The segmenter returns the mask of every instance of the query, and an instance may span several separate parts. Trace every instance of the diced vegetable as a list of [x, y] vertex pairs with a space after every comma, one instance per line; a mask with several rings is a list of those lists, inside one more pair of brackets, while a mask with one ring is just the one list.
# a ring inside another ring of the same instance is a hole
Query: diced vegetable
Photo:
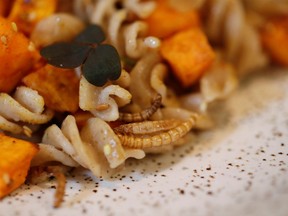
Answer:
[[266, 50], [273, 60], [277, 63], [284, 66], [288, 66], [288, 16], [284, 17], [270, 20], [265, 26], [262, 32], [261, 31], [261, 36], [263, 43], [263, 45]]
[[40, 55], [38, 51], [34, 49], [33, 43], [31, 43], [21, 32], [17, 31], [17, 27], [15, 23], [13, 23], [2, 17], [0, 17], [0, 62], [1, 60], [0, 69], [0, 92], [11, 92], [15, 88], [18, 83], [31, 69], [36, 62], [40, 59]]
[[7, 195], [16, 189], [23, 184], [26, 178], [30, 165], [31, 160], [38, 151], [39, 150], [37, 145], [30, 142], [14, 138], [7, 136], [0, 132], [0, 199]]
[[14, 1], [15, 0], [0, 0], [0, 16], [6, 17], [7, 16], [12, 5]]
[[9, 19], [17, 24], [20, 30], [27, 34], [30, 34], [37, 23], [38, 22], [42, 19], [52, 14], [56, 10], [57, 6], [57, 0], [31, 0], [27, 1], [23, 0], [15, 0], [11, 11], [8, 17]]
[[209, 44], [205, 35], [200, 28], [194, 28], [182, 31], [166, 39], [164, 39], [160, 49], [161, 54], [165, 60], [169, 63], [172, 68], [174, 74], [179, 80], [183, 87], [188, 87], [195, 83], [201, 76], [212, 64], [215, 58], [215, 54], [212, 48]]
[[75, 73], [74, 70], [57, 68], [47, 64], [35, 72], [31, 73], [23, 78], [22, 82], [27, 86], [33, 89], [38, 91], [41, 96], [43, 96], [46, 106], [56, 111], [63, 112], [76, 112], [78, 108], [79, 104], [79, 79]]
[[156, 9], [153, 12], [145, 21], [148, 23], [149, 29], [149, 35], [155, 36], [160, 38], [164, 38], [173, 34], [181, 30], [183, 30], [190, 27], [195, 27], [200, 25], [200, 21], [198, 13], [194, 10], [182, 12], [183, 11], [178, 11], [172, 8], [169, 4], [169, 0], [158, 0]]

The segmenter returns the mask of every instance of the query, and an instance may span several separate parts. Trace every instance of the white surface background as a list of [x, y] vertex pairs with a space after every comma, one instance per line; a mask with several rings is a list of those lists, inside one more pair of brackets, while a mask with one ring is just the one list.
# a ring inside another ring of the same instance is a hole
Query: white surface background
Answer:
[[288, 215], [288, 71], [275, 70], [260, 73], [243, 82], [241, 88], [230, 97], [226, 102], [213, 107], [217, 127], [211, 131], [197, 133], [191, 143], [163, 155], [153, 155], [139, 161], [134, 160], [128, 161], [126, 169], [109, 181], [105, 181], [95, 178], [88, 172], [80, 171], [68, 178], [65, 201], [60, 209], [53, 209], [54, 181], [36, 185], [25, 185], [0, 202], [0, 215], [42, 215], [132, 215], [182, 215], [212, 215], [249, 215], [262, 216], [266, 215], [281, 216]]

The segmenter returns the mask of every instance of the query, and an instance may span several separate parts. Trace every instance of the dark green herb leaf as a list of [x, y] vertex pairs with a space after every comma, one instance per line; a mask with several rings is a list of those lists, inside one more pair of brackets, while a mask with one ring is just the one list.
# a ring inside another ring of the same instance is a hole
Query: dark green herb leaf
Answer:
[[58, 43], [50, 45], [44, 48], [40, 51], [40, 53], [48, 62], [50, 64], [57, 67], [66, 68], [75, 68], [79, 66], [83, 63], [87, 56], [89, 52], [92, 48], [89, 46], [73, 42], [67, 43], [62, 42], [64, 43]]
[[96, 25], [88, 25], [75, 39], [75, 41], [82, 43], [95, 44], [95, 43], [98, 44], [102, 43], [105, 39], [105, 35], [100, 26]]
[[83, 74], [87, 81], [94, 85], [98, 86], [102, 86], [109, 80], [115, 80], [119, 78], [121, 73], [121, 65], [120, 58], [116, 50], [113, 46], [105, 44], [104, 45], [100, 45], [89, 53], [89, 55], [83, 66]]
[[113, 46], [109, 45], [101, 44], [105, 39], [105, 35], [100, 26], [96, 25], [89, 25], [86, 29], [81, 32], [75, 39], [74, 41], [66, 43], [57, 43], [46, 47], [41, 50], [41, 55], [51, 64], [57, 67], [66, 68], [75, 68], [81, 65], [83, 66], [83, 74], [86, 79], [92, 84], [98, 86], [102, 86], [109, 80], [115, 80], [119, 78], [121, 73], [121, 65], [120, 58], [116, 50]]

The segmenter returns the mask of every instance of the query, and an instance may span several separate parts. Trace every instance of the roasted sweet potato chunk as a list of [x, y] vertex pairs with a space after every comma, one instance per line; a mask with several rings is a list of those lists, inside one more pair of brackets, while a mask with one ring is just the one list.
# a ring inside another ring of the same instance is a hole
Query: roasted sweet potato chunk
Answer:
[[274, 62], [284, 66], [288, 66], [288, 16], [284, 17], [274, 18], [268, 21], [263, 30], [261, 33], [262, 42], [264, 47]]
[[73, 70], [67, 69], [57, 68], [53, 66], [47, 64], [35, 72], [31, 73], [25, 77], [22, 80], [25, 85], [39, 92], [39, 94], [43, 96], [46, 106], [56, 111], [63, 112], [76, 112], [78, 108], [79, 104], [79, 79]]
[[7, 195], [23, 184], [26, 178], [28, 171], [30, 167], [30, 163], [33, 157], [38, 151], [38, 147], [36, 144], [7, 136], [0, 132], [0, 199]]
[[187, 30], [181, 31], [177, 33], [171, 37], [164, 39], [160, 49], [161, 54], [171, 67], [174, 74], [179, 80], [183, 87], [188, 87], [195, 83], [201, 76], [212, 64], [215, 58], [215, 54], [212, 48], [208, 42], [206, 36], [200, 28], [192, 28]]
[[169, 5], [169, 0], [158, 0], [157, 2], [157, 6], [156, 8], [150, 16], [144, 20], [148, 23], [149, 28], [149, 35], [155, 36], [160, 38], [164, 38], [170, 36], [175, 33], [190, 27], [195, 27], [200, 25], [200, 21], [198, 13], [196, 10], [192, 10], [185, 12], [175, 10], [174, 8]]
[[8, 17], [10, 20], [16, 23], [21, 31], [25, 32], [26, 34], [30, 34], [37, 23], [38, 22], [42, 19], [50, 15], [56, 10], [57, 6], [57, 0], [31, 0], [27, 1], [23, 0], [15, 0], [11, 11]]
[[8, 15], [12, 5], [13, 5], [14, 0], [0, 0], [0, 16], [6, 17]]
[[16, 86], [22, 78], [29, 72], [36, 62], [40, 59], [40, 55], [28, 38], [17, 30], [17, 25], [2, 17], [0, 17], [0, 79], [0, 92], [11, 92]]

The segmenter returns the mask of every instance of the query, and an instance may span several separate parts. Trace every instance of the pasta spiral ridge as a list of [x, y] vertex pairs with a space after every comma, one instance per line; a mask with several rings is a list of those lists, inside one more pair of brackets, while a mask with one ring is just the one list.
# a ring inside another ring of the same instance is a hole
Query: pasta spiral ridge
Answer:
[[286, 0], [251, 0], [242, 0], [242, 1], [247, 9], [250, 10], [256, 11], [258, 13], [266, 15], [287, 15], [288, 13], [288, 1]]
[[19, 134], [24, 133], [29, 136], [30, 136], [32, 132], [27, 125], [31, 124], [36, 125], [44, 124], [50, 121], [54, 115], [53, 111], [49, 109], [45, 109], [45, 103], [43, 97], [39, 95], [37, 91], [33, 90], [30, 88], [23, 86], [19, 86], [16, 90], [13, 97], [6, 93], [0, 93], [0, 129], [14, 134]]
[[257, 30], [249, 21], [246, 15], [246, 12], [242, 2], [238, 0], [207, 0], [201, 10], [205, 11], [206, 17], [204, 21], [204, 27], [209, 39], [210, 40], [217, 45], [223, 46], [224, 57], [235, 65], [238, 72], [241, 75], [258, 68], [264, 66], [268, 63], [267, 58], [262, 48]]
[[[33, 165], [39, 165], [44, 163], [48, 160], [61, 162], [65, 165], [75, 167], [79, 166], [79, 165], [92, 171], [95, 176], [100, 177], [106, 177], [114, 173], [114, 169], [122, 165], [128, 157], [133, 157], [139, 159], [143, 158], [145, 155], [142, 150], [131, 150], [123, 148], [118, 137], [107, 123], [99, 118], [90, 118], [81, 130], [78, 129], [75, 118], [71, 115], [68, 115], [64, 120], [60, 128], [56, 125], [52, 125], [46, 129], [40, 145], [40, 156], [36, 157], [33, 162]], [[41, 155], [45, 155], [47, 157], [41, 157]]]
[[[119, 110], [118, 108], [127, 104], [131, 101], [131, 94], [127, 90], [123, 88], [118, 85], [107, 85], [102, 87], [98, 87], [91, 84], [82, 76], [80, 82], [79, 98], [79, 102], [80, 108], [84, 110], [89, 111], [95, 116], [100, 118], [106, 121], [116, 121], [119, 117]], [[100, 110], [99, 107], [103, 107]]]
[[[87, 16], [91, 23], [98, 24], [107, 32], [107, 41], [113, 45], [118, 51], [121, 55], [125, 55], [131, 58], [139, 58], [144, 55], [147, 50], [148, 49], [155, 46], [155, 41], [158, 45], [156, 37], [152, 42], [150, 39], [145, 37], [148, 27], [146, 23], [140, 20], [134, 21], [132, 23], [130, 17], [136, 16], [144, 18], [150, 15], [154, 9], [157, 4], [153, 1], [140, 2], [139, 0], [124, 0], [120, 1], [112, 0], [98, 0], [96, 1], [87, 3], [75, 1], [78, 6], [82, 4], [83, 11], [77, 13], [85, 14]], [[121, 4], [125, 7], [118, 9], [116, 8], [116, 2]]]

